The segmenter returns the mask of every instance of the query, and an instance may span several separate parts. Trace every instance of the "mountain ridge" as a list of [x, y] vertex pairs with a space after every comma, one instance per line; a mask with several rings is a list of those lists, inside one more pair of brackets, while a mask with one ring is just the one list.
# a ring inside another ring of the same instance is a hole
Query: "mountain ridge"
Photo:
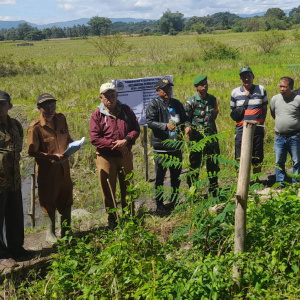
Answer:
[[[87, 24], [91, 18], [81, 18], [79, 19], [67, 21], [57, 22], [40, 25], [28, 22], [24, 20], [14, 21], [1, 21], [0, 19], [0, 30], [3, 29], [9, 29], [15, 27], [15, 28], [19, 26], [19, 24], [22, 24], [27, 23], [27, 24], [40, 30], [47, 28], [50, 28], [54, 26], [63, 28], [66, 27], [71, 27], [79, 25], [87, 25], [85, 26], [89, 25]], [[113, 23], [118, 22], [123, 22], [127, 23], [131, 22], [135, 23], [145, 21], [154, 21], [156, 20], [148, 19], [126, 18], [109, 18]], [[257, 12], [259, 13], [249, 14], [238, 14], [236, 15], [242, 18], [249, 18], [257, 16], [262, 16], [267, 12]], [[284, 10], [284, 13], [285, 12], [287, 16], [290, 10]]]

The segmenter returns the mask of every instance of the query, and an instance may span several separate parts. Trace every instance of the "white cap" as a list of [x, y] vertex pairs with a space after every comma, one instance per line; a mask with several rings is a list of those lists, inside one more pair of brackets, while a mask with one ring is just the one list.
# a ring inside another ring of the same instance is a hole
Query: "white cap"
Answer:
[[100, 90], [100, 94], [102, 94], [109, 90], [113, 90], [116, 91], [115, 85], [110, 82], [106, 83], [105, 83], [101, 85]]

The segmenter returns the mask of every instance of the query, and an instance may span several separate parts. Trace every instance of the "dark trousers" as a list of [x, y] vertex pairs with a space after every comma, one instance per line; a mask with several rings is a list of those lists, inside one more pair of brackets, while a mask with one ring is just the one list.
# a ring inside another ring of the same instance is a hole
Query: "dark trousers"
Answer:
[[21, 191], [16, 191], [12, 192], [0, 193], [0, 258], [7, 258], [11, 256], [11, 254], [17, 253], [22, 247], [24, 242], [24, 220], [23, 209], [22, 196]]
[[[258, 127], [258, 125], [255, 129], [253, 140], [252, 157], [252, 165], [254, 166], [258, 165], [262, 163], [264, 158], [264, 128], [262, 127]], [[236, 131], [235, 140], [235, 159], [239, 161], [241, 154], [241, 145], [242, 141], [243, 127], [237, 127]]]
[[[218, 161], [217, 161], [215, 156], [220, 154], [219, 144], [217, 140], [216, 142], [207, 143], [203, 150], [204, 151], [195, 152], [191, 152], [189, 157], [190, 163], [190, 171], [196, 170], [196, 169], [200, 168], [201, 164], [202, 164], [203, 156], [206, 156], [206, 167], [209, 180], [209, 191], [214, 192], [218, 187], [218, 179], [217, 174], [220, 170]], [[198, 181], [199, 177], [200, 171], [194, 173], [187, 178], [187, 182], [190, 187]]]
[[[167, 168], [163, 166], [162, 162], [164, 161], [164, 158], [160, 157], [156, 157], [154, 161], [155, 161], [155, 195], [156, 203], [158, 204], [162, 204], [163, 202], [163, 192], [164, 180], [167, 170]], [[172, 191], [171, 202], [175, 203], [178, 201], [179, 195], [179, 191], [180, 181], [179, 177], [181, 173], [182, 167], [182, 166], [178, 167], [169, 167]], [[180, 162], [182, 162], [182, 152], [179, 150], [172, 152], [165, 152], [161, 154], [175, 157], [179, 159]], [[160, 153], [155, 153], [158, 154]]]

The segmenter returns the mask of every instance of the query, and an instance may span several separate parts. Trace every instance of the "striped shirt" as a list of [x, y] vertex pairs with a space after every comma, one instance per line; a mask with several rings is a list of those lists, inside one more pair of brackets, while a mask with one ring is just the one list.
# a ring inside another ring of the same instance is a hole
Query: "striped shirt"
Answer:
[[245, 90], [243, 86], [241, 86], [233, 90], [231, 94], [230, 108], [233, 109], [242, 106], [247, 98], [249, 96], [249, 101], [245, 111], [244, 119], [241, 121], [236, 123], [236, 126], [243, 126], [243, 122], [247, 120], [248, 121], [252, 120], [257, 122], [262, 125], [264, 122], [263, 107], [267, 105], [268, 103], [267, 93], [264, 87], [260, 85], [253, 85], [253, 86], [248, 96], [246, 94]]

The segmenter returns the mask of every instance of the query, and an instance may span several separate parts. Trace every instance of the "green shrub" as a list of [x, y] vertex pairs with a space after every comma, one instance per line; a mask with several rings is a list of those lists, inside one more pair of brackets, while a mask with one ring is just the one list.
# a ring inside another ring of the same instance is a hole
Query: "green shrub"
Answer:
[[216, 39], [209, 38], [197, 37], [197, 42], [201, 49], [204, 61], [205, 60], [209, 60], [216, 59], [221, 60], [232, 59], [236, 59], [240, 56], [238, 50], [231, 47], [221, 42], [214, 40]]
[[276, 30], [272, 30], [265, 32], [261, 32], [255, 35], [253, 39], [252, 40], [254, 44], [258, 45], [261, 49], [263, 53], [272, 53], [285, 39], [286, 38], [284, 33], [280, 31]]

